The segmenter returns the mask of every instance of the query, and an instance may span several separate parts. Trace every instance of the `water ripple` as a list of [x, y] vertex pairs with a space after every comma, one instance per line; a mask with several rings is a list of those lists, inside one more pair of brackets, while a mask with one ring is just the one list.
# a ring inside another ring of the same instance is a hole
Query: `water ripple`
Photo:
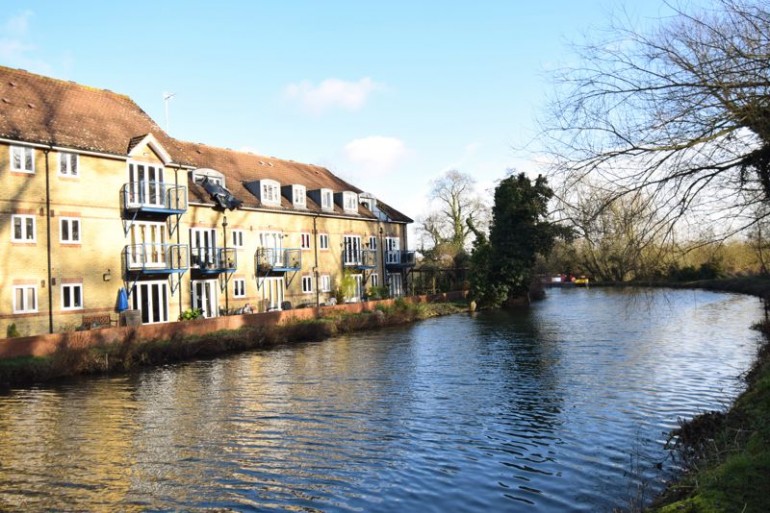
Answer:
[[0, 511], [301, 511], [305, 512], [480, 511], [586, 512], [609, 511], [634, 499], [643, 490], [656, 491], [675, 469], [663, 448], [669, 432], [679, 421], [709, 410], [726, 408], [743, 386], [738, 378], [752, 362], [760, 337], [747, 328], [761, 313], [753, 298], [696, 291], [563, 290], [526, 312], [492, 312], [433, 319], [413, 325], [297, 346], [157, 369], [127, 377], [76, 380], [56, 386], [18, 390], [0, 398]]

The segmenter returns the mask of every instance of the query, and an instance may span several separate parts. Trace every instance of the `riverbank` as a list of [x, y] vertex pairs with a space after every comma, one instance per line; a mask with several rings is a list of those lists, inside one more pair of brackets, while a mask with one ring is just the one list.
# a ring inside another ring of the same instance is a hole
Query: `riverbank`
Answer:
[[373, 329], [407, 323], [432, 317], [468, 311], [466, 302], [439, 302], [431, 303], [397, 300], [387, 304], [378, 304], [371, 310], [355, 313], [326, 308], [317, 318], [292, 321], [279, 325], [270, 324], [247, 326], [233, 330], [220, 330], [200, 335], [182, 335], [177, 333], [167, 338], [156, 338], [138, 341], [131, 333], [118, 342], [105, 342], [85, 347], [70, 343], [61, 344], [52, 354], [44, 356], [22, 356], [0, 360], [0, 389], [39, 383], [77, 375], [130, 372], [142, 368], [211, 357], [245, 350], [270, 348], [283, 344], [310, 341], [319, 341], [340, 334]]
[[[682, 425], [675, 434], [676, 440], [672, 453], [685, 470], [684, 477], [674, 484], [645, 511], [652, 513], [742, 513], [770, 511], [770, 343], [770, 321], [766, 318], [755, 326], [765, 334], [766, 342], [760, 350], [754, 365], [746, 375], [747, 389], [737, 399], [727, 412], [707, 412]], [[664, 286], [695, 288], [754, 295], [768, 300], [770, 296], [770, 278], [733, 278], [681, 284], [668, 284]]]

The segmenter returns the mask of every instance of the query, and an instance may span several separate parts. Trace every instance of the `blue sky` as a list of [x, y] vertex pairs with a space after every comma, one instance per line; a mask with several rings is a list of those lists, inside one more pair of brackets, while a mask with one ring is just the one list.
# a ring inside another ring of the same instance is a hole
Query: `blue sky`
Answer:
[[521, 147], [535, 135], [534, 119], [542, 108], [550, 87], [547, 71], [571, 60], [570, 42], [605, 25], [611, 12], [622, 8], [645, 20], [667, 13], [662, 1], [550, 0], [538, 2], [512, 0], [347, 2], [339, 1], [243, 1], [239, 2], [151, 1], [113, 2], [4, 0], [0, 22], [0, 60], [1, 64], [127, 94], [162, 126], [166, 126], [163, 94], [175, 93], [168, 103], [168, 132], [176, 138], [322, 165], [416, 219], [428, 211], [426, 196], [432, 181], [451, 168], [474, 176], [480, 191], [489, 189], [512, 168], [537, 173], [537, 166], [513, 147]]

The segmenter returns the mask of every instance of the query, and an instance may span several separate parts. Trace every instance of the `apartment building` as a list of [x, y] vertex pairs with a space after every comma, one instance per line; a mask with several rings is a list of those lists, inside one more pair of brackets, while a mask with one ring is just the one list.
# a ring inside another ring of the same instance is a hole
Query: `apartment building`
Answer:
[[20, 335], [75, 330], [94, 319], [118, 320], [118, 312], [127, 306], [144, 323], [174, 322], [187, 310], [200, 309], [206, 317], [228, 314], [249, 305], [254, 312], [333, 303], [336, 289], [343, 290], [344, 301], [359, 301], [376, 288], [387, 287], [393, 297], [404, 294], [415, 254], [407, 249], [407, 226], [412, 220], [380, 200], [318, 166], [176, 140], [163, 131], [138, 105], [125, 95], [0, 66], [0, 337], [13, 325]]

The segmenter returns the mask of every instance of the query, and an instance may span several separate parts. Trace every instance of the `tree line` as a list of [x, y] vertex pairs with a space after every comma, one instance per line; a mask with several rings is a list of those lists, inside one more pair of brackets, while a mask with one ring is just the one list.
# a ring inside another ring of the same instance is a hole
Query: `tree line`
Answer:
[[530, 291], [529, 281], [539, 272], [583, 272], [601, 280], [682, 279], [723, 273], [730, 258], [743, 272], [767, 272], [770, 222], [770, 6], [765, 2], [754, 0], [716, 0], [705, 7], [666, 5], [672, 11], [653, 25], [640, 28], [629, 18], [613, 18], [602, 39], [589, 41], [575, 47], [577, 65], [559, 69], [553, 76], [554, 96], [541, 120], [540, 151], [551, 164], [536, 178], [510, 171], [497, 185], [492, 206], [474, 189], [472, 177], [452, 170], [434, 183], [431, 199], [441, 207], [420, 220], [423, 253], [427, 266], [471, 265], [471, 294], [487, 304], [498, 305]]

